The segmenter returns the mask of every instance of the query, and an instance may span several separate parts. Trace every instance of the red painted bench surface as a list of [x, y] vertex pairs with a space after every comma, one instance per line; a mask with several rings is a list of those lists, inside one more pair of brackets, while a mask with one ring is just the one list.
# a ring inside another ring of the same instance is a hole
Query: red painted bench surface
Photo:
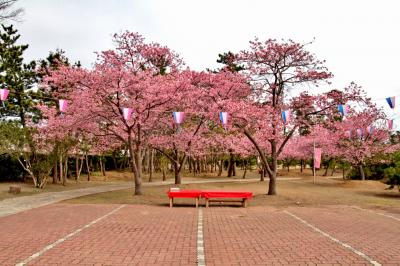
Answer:
[[168, 191], [168, 197], [171, 198], [176, 198], [174, 197], [181, 198], [199, 198], [201, 194], [201, 191], [199, 190], [181, 190], [179, 191]]
[[206, 198], [245, 198], [247, 199], [252, 198], [253, 194], [252, 192], [231, 191], [202, 191], [201, 193], [201, 197]]

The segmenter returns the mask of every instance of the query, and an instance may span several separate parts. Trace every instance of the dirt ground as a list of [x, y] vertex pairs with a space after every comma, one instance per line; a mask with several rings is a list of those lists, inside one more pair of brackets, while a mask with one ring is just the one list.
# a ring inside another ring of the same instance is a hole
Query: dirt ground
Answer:
[[[277, 189], [278, 195], [274, 196], [267, 196], [268, 180], [261, 182], [255, 179], [250, 179], [246, 182], [219, 183], [212, 183], [179, 185], [182, 189], [219, 190], [226, 190], [249, 191], [253, 192], [254, 197], [248, 206], [272, 206], [276, 207], [301, 206], [346, 205], [353, 205], [386, 209], [389, 208], [400, 209], [400, 194], [395, 190], [384, 190], [388, 186], [378, 181], [357, 181], [343, 180], [337, 177], [330, 178], [318, 176], [314, 185], [313, 178], [308, 173], [302, 174], [298, 173], [296, 174], [291, 174], [290, 177], [301, 177], [301, 179], [295, 180], [279, 180], [277, 184]], [[133, 196], [133, 189], [124, 190], [97, 194], [69, 200], [68, 203], [91, 203], [102, 204], [106, 203], [127, 204], [138, 204], [165, 205], [169, 202], [165, 192], [170, 188], [177, 185], [166, 185], [154, 187], [143, 187], [143, 195], [139, 196]], [[194, 204], [194, 199], [176, 199], [175, 201], [178, 206], [185, 206]], [[211, 179], [211, 177], [204, 177], [204, 179]]]

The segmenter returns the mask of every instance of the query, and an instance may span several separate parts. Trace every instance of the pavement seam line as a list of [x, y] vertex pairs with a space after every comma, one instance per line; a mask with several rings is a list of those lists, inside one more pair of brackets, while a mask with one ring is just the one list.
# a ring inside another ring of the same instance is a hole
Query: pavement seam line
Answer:
[[202, 266], [206, 266], [205, 261], [204, 243], [203, 230], [203, 212], [201, 207], [198, 208], [197, 236], [197, 265]]
[[370, 210], [366, 209], [356, 206], [351, 206], [351, 208], [352, 208], [364, 211], [369, 212], [382, 216], [390, 218], [396, 220], [396, 221], [400, 221], [400, 218], [395, 217], [391, 215], [388, 215], [383, 213], [377, 212]]
[[15, 266], [22, 266], [37, 258], [49, 250], [53, 248], [72, 237], [76, 235], [85, 229], [88, 228], [93, 225], [106, 218], [119, 210], [126, 206], [125, 204], [116, 208], [102, 216], [98, 218], [70, 233], [62, 238], [59, 239], [51, 244], [46, 246], [41, 250], [35, 253], [29, 257], [22, 261], [16, 264]]
[[318, 228], [292, 213], [286, 210], [283, 211], [283, 212], [294, 218], [312, 229], [317, 232], [328, 238], [332, 241], [339, 244], [349, 250], [358, 255], [366, 260], [372, 265], [376, 266], [380, 266], [382, 265], [378, 262], [374, 260], [362, 252], [354, 248], [348, 244], [341, 241]]

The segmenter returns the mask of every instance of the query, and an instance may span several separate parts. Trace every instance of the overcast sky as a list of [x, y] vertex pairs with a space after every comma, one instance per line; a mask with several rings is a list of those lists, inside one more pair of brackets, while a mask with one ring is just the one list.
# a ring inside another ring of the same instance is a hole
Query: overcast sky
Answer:
[[21, 42], [30, 45], [26, 55], [29, 60], [47, 57], [49, 51], [58, 48], [65, 50], [68, 57], [73, 61], [80, 60], [86, 68], [91, 66], [95, 60], [94, 52], [112, 48], [111, 34], [125, 30], [140, 32], [148, 41], [155, 41], [167, 46], [179, 53], [189, 67], [196, 70], [219, 67], [216, 61], [218, 53], [246, 49], [249, 41], [256, 36], [263, 40], [268, 38], [285, 39], [289, 38], [299, 42], [316, 41], [307, 48], [316, 54], [318, 59], [326, 59], [326, 65], [334, 75], [332, 87], [341, 88], [353, 81], [364, 87], [372, 98], [377, 99], [400, 94], [399, 78], [400, 74], [400, 4], [395, 0], [368, 1], [348, 0], [323, 1], [319, 0], [250, 0], [246, 1], [224, 0], [203, 0], [199, 1], [185, 0], [116, 0], [112, 1], [100, 0], [20, 0], [17, 4], [25, 9], [23, 21], [16, 26], [22, 35]]

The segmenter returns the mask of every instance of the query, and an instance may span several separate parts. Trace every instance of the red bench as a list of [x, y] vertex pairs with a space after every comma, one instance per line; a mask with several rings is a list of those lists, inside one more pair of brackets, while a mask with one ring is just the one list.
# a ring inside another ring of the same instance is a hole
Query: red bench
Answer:
[[239, 200], [230, 200], [230, 202], [241, 202], [243, 207], [247, 207], [247, 201], [252, 198], [253, 195], [252, 192], [248, 192], [230, 191], [202, 191], [201, 194], [201, 198], [205, 198], [206, 204], [206, 208], [210, 207], [209, 206], [209, 202], [222, 202], [221, 198], [222, 199], [241, 199]]
[[173, 207], [173, 199], [176, 198], [195, 198], [196, 208], [198, 207], [199, 199], [201, 195], [201, 191], [199, 190], [181, 190], [173, 191], [169, 190], [168, 193], [170, 207]]

